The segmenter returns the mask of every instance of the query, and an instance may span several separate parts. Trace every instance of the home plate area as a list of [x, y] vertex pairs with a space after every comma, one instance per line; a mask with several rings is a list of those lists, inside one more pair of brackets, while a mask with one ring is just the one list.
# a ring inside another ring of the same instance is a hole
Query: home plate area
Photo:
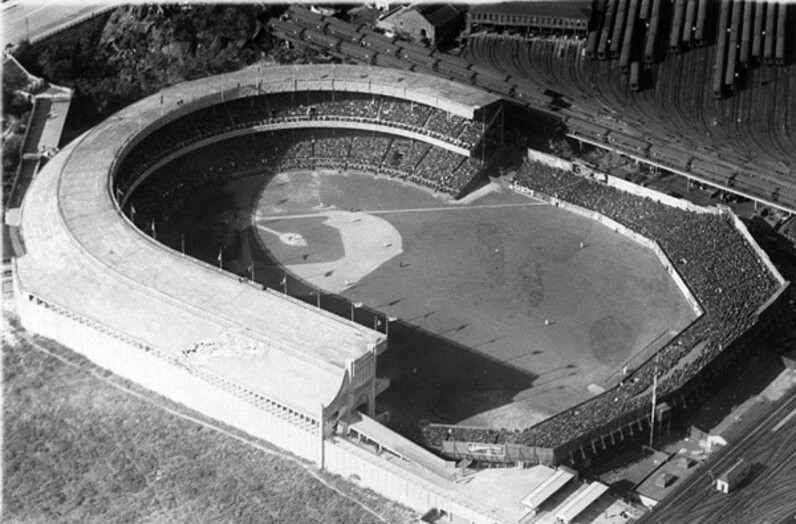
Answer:
[[[259, 240], [265, 249], [277, 255], [278, 259], [285, 260], [284, 268], [306, 282], [334, 293], [345, 291], [386, 262], [403, 253], [401, 234], [394, 226], [382, 218], [365, 213], [329, 209], [323, 212], [310, 214], [284, 215], [272, 217], [255, 216], [253, 223]], [[287, 257], [280, 256], [280, 251]]]

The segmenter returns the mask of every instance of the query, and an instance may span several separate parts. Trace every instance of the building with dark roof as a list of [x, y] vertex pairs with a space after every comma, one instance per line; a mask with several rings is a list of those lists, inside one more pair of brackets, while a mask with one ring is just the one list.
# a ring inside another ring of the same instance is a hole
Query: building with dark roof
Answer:
[[385, 16], [376, 26], [412, 40], [432, 46], [437, 44], [454, 35], [461, 27], [464, 17], [464, 10], [451, 4], [428, 4], [403, 7]]
[[591, 13], [591, 3], [587, 1], [545, 1], [541, 2], [513, 2], [490, 4], [484, 4], [472, 7], [468, 12], [466, 32], [469, 34], [480, 31], [509, 32], [523, 34], [534, 32], [570, 32], [583, 33], [587, 31]]

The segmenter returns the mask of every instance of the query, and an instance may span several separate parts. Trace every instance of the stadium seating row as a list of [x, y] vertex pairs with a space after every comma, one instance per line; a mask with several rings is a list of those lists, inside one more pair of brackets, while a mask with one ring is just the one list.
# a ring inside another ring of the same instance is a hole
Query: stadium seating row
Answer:
[[323, 91], [270, 94], [234, 100], [195, 111], [150, 133], [125, 157], [115, 177], [115, 185], [125, 193], [143, 172], [167, 155], [201, 139], [231, 130], [248, 128], [261, 123], [287, 122], [299, 120], [340, 120], [379, 124], [410, 130], [470, 150], [476, 146], [485, 131], [483, 123], [471, 121], [433, 107], [385, 96], [356, 93]]
[[131, 201], [135, 209], [138, 223], [148, 223], [151, 218], [159, 215], [164, 208], [199, 190], [226, 182], [237, 175], [244, 175], [255, 169], [260, 173], [319, 168], [340, 169], [359, 169], [387, 175], [416, 183], [441, 192], [455, 194], [468, 184], [481, 168], [481, 162], [419, 141], [384, 134], [322, 128], [265, 132], [228, 139], [191, 152], [167, 164], [148, 177], [145, 183], [137, 188]]

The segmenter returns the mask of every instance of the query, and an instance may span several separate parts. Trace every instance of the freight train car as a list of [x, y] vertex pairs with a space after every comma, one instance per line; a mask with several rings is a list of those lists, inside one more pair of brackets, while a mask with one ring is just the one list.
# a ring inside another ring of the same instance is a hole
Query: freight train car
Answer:
[[655, 61], [655, 48], [660, 21], [660, 16], [661, 0], [654, 0], [649, 25], [649, 29], [645, 45], [644, 58], [645, 65], [649, 67], [653, 65]]
[[573, 134], [605, 142], [609, 131], [607, 128], [587, 121], [582, 119], [578, 119], [571, 117], [566, 120], [566, 125], [569, 131]]
[[400, 48], [383, 36], [374, 32], [373, 34], [365, 34], [360, 42], [362, 46], [370, 48], [380, 53], [384, 53], [395, 57], [399, 53]]
[[377, 52], [375, 60], [376, 65], [384, 67], [391, 67], [397, 69], [409, 70], [412, 69], [412, 65], [410, 62], [401, 59], [389, 54], [381, 52]]
[[520, 80], [519, 79], [513, 89], [513, 93], [514, 97], [521, 101], [532, 104], [537, 107], [550, 107], [552, 102], [551, 98], [539, 92], [538, 88], [534, 85]]
[[620, 51], [620, 47], [625, 28], [628, 2], [627, 0], [619, 0], [617, 13], [610, 45], [610, 57], [613, 59], [619, 58]]
[[779, 5], [779, 13], [777, 21], [777, 29], [775, 53], [775, 63], [780, 66], [784, 66], [786, 62], [785, 49], [786, 38], [787, 16], [789, 6], [783, 3]]
[[292, 19], [300, 26], [318, 31], [323, 31], [328, 23], [322, 15], [313, 12], [297, 5], [293, 5], [289, 10], [288, 13], [291, 19]]
[[756, 59], [761, 58], [763, 31], [765, 18], [766, 2], [760, 2], [756, 3], [752, 39], [752, 45], [751, 56]]
[[630, 66], [630, 87], [631, 91], [639, 91], [641, 87], [640, 74], [640, 65], [638, 61], [633, 61]]
[[739, 61], [743, 67], [748, 67], [750, 60], [751, 37], [753, 21], [753, 9], [754, 3], [750, 1], [744, 2], [743, 11], [743, 19], [741, 33], [741, 43]]
[[669, 47], [672, 52], [680, 52], [680, 41], [683, 30], [683, 22], [685, 15], [685, 0], [676, 0], [675, 8], [671, 26], [670, 28]]
[[372, 65], [374, 62], [376, 51], [372, 49], [366, 48], [347, 41], [342, 41], [340, 44], [340, 52], [346, 56], [354, 59], [361, 63]]
[[731, 89], [734, 87], [736, 74], [736, 63], [738, 54], [738, 50], [743, 4], [741, 0], [734, 0], [732, 7], [732, 13], [729, 37], [729, 42], [726, 51], [726, 59], [727, 61], [724, 84]]
[[708, 0], [699, 0], [697, 11], [697, 17], [696, 26], [694, 32], [694, 44], [697, 46], [703, 46], [706, 36], [706, 29], [707, 7]]
[[634, 137], [612, 130], [608, 135], [608, 142], [624, 149], [632, 151], [638, 154], [645, 154], [650, 147], [650, 143], [645, 140]]
[[315, 47], [327, 50], [336, 51], [338, 50], [340, 42], [339, 38], [319, 32], [308, 28], [303, 32], [304, 40], [308, 42]]
[[407, 41], [398, 39], [394, 43], [398, 46], [404, 49], [412, 52], [417, 55], [432, 56], [433, 50], [429, 48]]
[[690, 166], [693, 156], [686, 152], [669, 147], [665, 147], [654, 145], [649, 148], [649, 158], [663, 164], [673, 166], [683, 170], [688, 170]]
[[438, 73], [452, 79], [468, 83], [472, 83], [475, 81], [476, 73], [468, 69], [469, 64], [465, 62], [464, 66], [456, 62], [438, 59], [436, 63], [436, 69]]
[[695, 29], [697, 6], [697, 0], [688, 0], [686, 7], [685, 17], [682, 34], [682, 42], [685, 47], [690, 47], [692, 42], [692, 34]]
[[604, 60], [608, 58], [608, 45], [613, 25], [614, 11], [616, 10], [617, 0], [608, 0], [602, 29], [599, 40], [597, 50], [597, 55], [600, 60]]
[[727, 49], [727, 27], [729, 22], [730, 12], [730, 5], [728, 1], [722, 3], [719, 25], [717, 32], [717, 51], [714, 63], [713, 78], [713, 94], [714, 98], [721, 98], [723, 93], [722, 88], [724, 67], [726, 59]]
[[364, 37], [360, 30], [365, 24], [354, 24], [348, 23], [333, 17], [325, 17], [328, 24], [326, 27], [326, 31], [328, 34], [353, 43], [359, 42]]
[[397, 56], [410, 61], [417, 65], [418, 65], [431, 71], [435, 71], [434, 67], [437, 61], [438, 60], [425, 53], [418, 52], [411, 48], [401, 47], [401, 48]]
[[774, 2], [769, 2], [767, 8], [767, 13], [765, 29], [765, 37], [763, 45], [763, 64], [770, 65], [774, 63], [774, 48], [777, 10], [778, 6], [781, 11], [783, 6], [779, 6]]
[[639, 15], [639, 19], [643, 20], [647, 20], [649, 17], [650, 8], [652, 0], [642, 0], [640, 7]]
[[293, 22], [277, 19], [273, 19], [269, 21], [269, 25], [273, 31], [277, 32], [287, 37], [293, 37], [290, 39], [299, 39], [305, 28]]
[[623, 74], [628, 74], [630, 67], [630, 62], [633, 40], [636, 25], [637, 9], [638, 11], [639, 0], [631, 0], [628, 9], [628, 14], [622, 46], [620, 57], [620, 69]]

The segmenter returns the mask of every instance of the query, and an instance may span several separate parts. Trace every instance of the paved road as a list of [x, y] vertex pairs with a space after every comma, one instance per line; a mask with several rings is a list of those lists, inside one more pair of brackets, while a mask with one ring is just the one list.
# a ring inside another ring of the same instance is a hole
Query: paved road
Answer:
[[[741, 435], [723, 451], [708, 461], [696, 472], [688, 478], [666, 499], [640, 521], [644, 524], [685, 522], [694, 523], [764, 523], [793, 522], [796, 517], [796, 445], [796, 389], [792, 389], [788, 394], [777, 402], [760, 420]], [[717, 492], [710, 477], [719, 475], [733, 464], [740, 456], [753, 465], [750, 479], [740, 485], [736, 491], [727, 495]]]
[[110, 8], [108, 3], [81, 3], [47, 0], [12, 0], [2, 4], [2, 10], [0, 14], [2, 21], [2, 41], [4, 49], [8, 44], [16, 44], [25, 39], [34, 39], [39, 36], [98, 10]]

